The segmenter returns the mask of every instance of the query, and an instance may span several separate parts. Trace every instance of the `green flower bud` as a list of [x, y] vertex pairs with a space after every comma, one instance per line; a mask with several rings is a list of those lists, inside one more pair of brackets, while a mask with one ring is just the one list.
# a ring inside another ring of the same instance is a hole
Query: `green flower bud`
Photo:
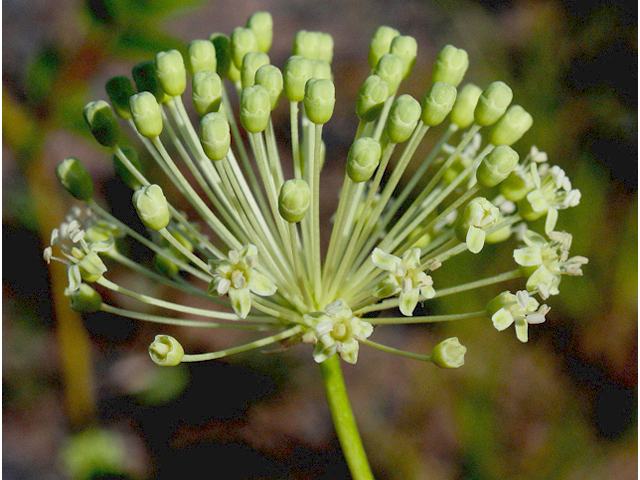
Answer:
[[257, 38], [255, 33], [250, 28], [236, 27], [231, 34], [231, 57], [235, 66], [239, 71], [242, 67], [242, 63], [245, 55], [250, 52], [257, 52], [259, 51]]
[[234, 84], [241, 80], [241, 71], [237, 68], [233, 62], [231, 62], [231, 63], [228, 70], [228, 79]]
[[144, 186], [135, 192], [132, 199], [137, 212], [141, 220], [145, 226], [153, 230], [160, 230], [166, 227], [169, 223], [170, 217], [167, 201], [160, 186], [153, 184], [152, 185]]
[[204, 70], [194, 74], [192, 82], [192, 97], [194, 108], [199, 115], [203, 116], [211, 112], [215, 112], [219, 110], [222, 99], [222, 94], [223, 90], [222, 81], [219, 75], [213, 71], [208, 70]]
[[451, 112], [451, 121], [463, 130], [468, 127], [474, 122], [474, 112], [479, 98], [482, 93], [482, 89], [474, 84], [467, 84], [458, 91], [457, 97]]
[[191, 42], [188, 48], [188, 59], [189, 73], [193, 77], [196, 73], [207, 70], [215, 72], [217, 67], [217, 59], [215, 47], [210, 40], [199, 39]]
[[312, 78], [307, 83], [305, 88], [304, 103], [306, 115], [312, 123], [319, 124], [323, 124], [329, 121], [333, 113], [335, 102], [335, 87], [332, 81], [327, 79], [322, 79]]
[[270, 109], [271, 102], [269, 94], [265, 88], [260, 85], [254, 85], [249, 87], [244, 88], [241, 93], [240, 104], [240, 119], [242, 124], [247, 131], [251, 133], [258, 133], [264, 131], [268, 124], [271, 110]]
[[391, 44], [394, 38], [400, 35], [399, 31], [387, 26], [379, 26], [373, 36], [370, 45], [368, 60], [372, 69], [376, 68], [377, 64], [384, 55], [389, 53], [391, 48]]
[[513, 105], [508, 108], [506, 112], [496, 123], [492, 128], [489, 134], [489, 141], [495, 145], [511, 145], [521, 138], [529, 129], [532, 126], [533, 120], [532, 116], [519, 105]]
[[422, 114], [421, 118], [424, 124], [428, 126], [436, 126], [440, 124], [450, 112], [456, 99], [457, 91], [453, 85], [443, 82], [435, 82], [424, 97], [422, 104]]
[[229, 37], [221, 33], [214, 33], [209, 36], [209, 40], [213, 43], [216, 55], [216, 73], [223, 79], [227, 77], [229, 73], [230, 66], [232, 62], [231, 57], [231, 42]]
[[114, 108], [117, 115], [124, 119], [129, 119], [131, 116], [129, 101], [130, 96], [136, 93], [131, 80], [125, 76], [112, 77], [106, 84], [105, 89]]
[[498, 208], [485, 198], [481, 197], [476, 197], [468, 203], [457, 219], [454, 228], [455, 233], [459, 241], [466, 242], [468, 250], [475, 254], [479, 253], [482, 249], [484, 245], [486, 236], [486, 231], [495, 225], [500, 215]]
[[134, 66], [132, 70], [132, 76], [138, 92], [142, 92], [146, 91], [152, 93], [155, 97], [158, 103], [166, 102], [170, 98], [164, 91], [156, 74], [155, 67], [155, 63], [152, 61], [145, 61]]
[[270, 64], [270, 60], [267, 54], [260, 52], [249, 52], [244, 56], [241, 72], [241, 80], [243, 89], [245, 87], [255, 85], [255, 77], [257, 70], [261, 67]]
[[278, 206], [280, 214], [284, 220], [290, 223], [295, 223], [301, 221], [304, 217], [309, 207], [311, 194], [308, 184], [303, 179], [292, 179], [284, 182], [280, 190], [278, 202]]
[[333, 56], [333, 49], [334, 45], [333, 38], [327, 33], [302, 30], [295, 35], [292, 55], [299, 55], [311, 60], [323, 60], [331, 64]]
[[496, 122], [506, 111], [513, 98], [512, 89], [502, 82], [497, 81], [490, 84], [481, 94], [474, 112], [474, 119], [477, 124], [483, 126], [489, 126]]
[[460, 368], [464, 363], [464, 356], [467, 348], [460, 344], [457, 337], [452, 337], [441, 342], [434, 347], [430, 355], [431, 361], [434, 365], [443, 368]]
[[93, 184], [91, 178], [82, 163], [77, 158], [67, 158], [60, 163], [56, 168], [56, 175], [65, 189], [75, 198], [82, 201], [86, 201], [92, 198], [93, 192]]
[[330, 63], [324, 60], [311, 60], [312, 70], [312, 78], [327, 79], [332, 80], [333, 78], [332, 72]]
[[285, 64], [283, 80], [284, 86], [284, 95], [292, 102], [298, 102], [304, 100], [305, 85], [312, 75], [312, 63], [306, 58], [298, 55], [294, 55], [289, 58]]
[[370, 179], [378, 166], [381, 156], [382, 150], [379, 142], [372, 138], [368, 137], [360, 137], [351, 146], [347, 159], [346, 170], [349, 177], [353, 182], [358, 183], [366, 181]]
[[507, 178], [517, 165], [519, 160], [519, 154], [507, 145], [501, 145], [494, 148], [483, 160], [479, 166], [476, 175], [478, 182], [484, 186], [488, 187], [492, 187], [497, 185]]
[[91, 251], [82, 257], [77, 264], [82, 280], [86, 282], [93, 282], [98, 281], [107, 270], [107, 268], [96, 251]]
[[203, 116], [200, 122], [200, 140], [204, 151], [208, 158], [215, 161], [225, 158], [229, 151], [231, 141], [230, 128], [228, 121], [225, 115], [219, 112], [212, 112]]
[[422, 112], [420, 103], [410, 95], [404, 94], [397, 98], [391, 108], [386, 125], [386, 132], [391, 143], [399, 143], [403, 142], [409, 138], [413, 132], [420, 117]]
[[455, 47], [451, 45], [446, 45], [439, 54], [434, 65], [432, 76], [432, 82], [440, 81], [449, 83], [456, 87], [460, 84], [469, 65], [468, 55], [466, 51]]
[[[114, 154], [113, 157], [114, 172], [122, 179], [124, 183], [132, 189], [136, 190], [142, 186], [136, 178], [122, 162], [116, 154]], [[121, 150], [127, 158], [140, 173], [142, 173], [142, 165], [136, 150], [129, 147], [122, 147]]]
[[378, 118], [384, 106], [385, 102], [389, 96], [389, 87], [387, 83], [377, 75], [370, 75], [364, 82], [360, 89], [357, 100], [356, 109], [356, 113], [360, 120], [371, 122]]
[[390, 49], [390, 53], [399, 57], [403, 60], [405, 69], [404, 72], [403, 79], [406, 79], [410, 74], [415, 64], [417, 53], [417, 41], [412, 36], [400, 36], [400, 35], [393, 38]]
[[517, 202], [521, 200], [536, 187], [531, 176], [527, 174], [517, 174], [514, 170], [500, 185], [500, 192], [506, 198], [511, 201]]
[[396, 55], [390, 53], [383, 56], [380, 59], [373, 73], [377, 75], [385, 81], [387, 82], [389, 89], [388, 95], [390, 96], [396, 93], [403, 78], [404, 72], [404, 61]]
[[[490, 244], [494, 244], [502, 242], [506, 240], [511, 236], [512, 232], [511, 225], [506, 225], [491, 233], [486, 235], [485, 241]], [[505, 220], [504, 215], [500, 214], [497, 220], [496, 224], [499, 225]]]
[[138, 131], [141, 135], [152, 139], [158, 136], [162, 132], [163, 124], [161, 108], [153, 94], [147, 91], [142, 92], [134, 95], [130, 98], [130, 105], [134, 123]]
[[71, 308], [75, 311], [85, 313], [93, 313], [100, 310], [102, 303], [102, 298], [99, 293], [90, 286], [85, 283], [81, 283], [78, 289], [71, 291], [68, 290], [64, 292], [70, 299]]
[[271, 48], [273, 35], [273, 20], [271, 14], [268, 12], [256, 12], [249, 17], [246, 26], [252, 30], [256, 36], [258, 47], [258, 51], [265, 53]]
[[154, 259], [154, 264], [157, 270], [165, 275], [170, 278], [174, 278], [178, 274], [180, 270], [177, 264], [176, 264], [163, 255], [155, 254]]
[[173, 49], [165, 52], [159, 52], [155, 58], [155, 66], [156, 74], [161, 85], [166, 94], [173, 96], [182, 95], [186, 87], [186, 71], [182, 55], [177, 50]]
[[184, 349], [176, 339], [167, 335], [156, 335], [154, 342], [149, 347], [149, 353], [152, 360], [156, 365], [163, 366], [175, 366], [179, 364], [184, 356]]
[[276, 67], [272, 65], [264, 65], [257, 70], [255, 77], [255, 83], [264, 87], [269, 94], [271, 106], [271, 110], [275, 109], [282, 95], [283, 89], [283, 76], [281, 71]]
[[87, 103], [83, 109], [84, 118], [90, 129], [95, 139], [103, 146], [112, 147], [117, 143], [119, 135], [119, 130], [117, 121], [114, 113], [109, 104], [102, 100]]

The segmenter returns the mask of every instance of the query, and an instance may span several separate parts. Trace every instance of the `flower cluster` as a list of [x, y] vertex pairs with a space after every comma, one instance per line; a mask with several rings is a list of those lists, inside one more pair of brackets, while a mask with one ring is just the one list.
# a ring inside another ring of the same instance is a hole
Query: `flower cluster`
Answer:
[[[331, 69], [334, 41], [326, 33], [302, 31], [295, 36], [291, 56], [281, 68], [271, 64], [268, 54], [274, 33], [270, 14], [259, 11], [229, 34], [217, 33], [191, 43], [183, 53], [171, 49], [133, 67], [132, 77], [114, 77], [105, 86], [111, 104], [101, 100], [86, 105], [84, 117], [96, 140], [112, 151], [115, 171], [132, 190], [132, 205], [149, 233], [145, 236], [113, 216], [93, 199], [93, 183], [79, 159], [65, 159], [56, 170], [63, 186], [85, 206], [54, 231], [44, 256], [67, 264], [72, 307], [82, 311], [102, 310], [145, 321], [208, 328], [238, 328], [271, 334], [226, 350], [195, 355], [186, 354], [176, 339], [160, 334], [150, 348], [152, 360], [161, 365], [217, 358], [286, 340], [314, 343], [313, 358], [319, 363], [336, 354], [355, 364], [362, 343], [450, 368], [462, 365], [466, 349], [454, 338], [444, 340], [427, 355], [404, 352], [368, 340], [377, 325], [486, 318], [500, 331], [515, 323], [517, 338], [527, 342], [527, 325], [543, 323], [549, 308], [535, 300], [557, 294], [562, 275], [579, 275], [586, 258], [569, 256], [571, 235], [555, 231], [559, 211], [579, 204], [580, 194], [559, 167], [549, 165], [546, 154], [532, 147], [520, 154], [512, 147], [530, 128], [534, 119], [522, 106], [512, 105], [513, 91], [499, 80], [483, 88], [469, 83], [459, 87], [469, 64], [467, 52], [447, 44], [437, 57], [427, 91], [420, 101], [401, 90], [401, 82], [411, 74], [418, 53], [415, 39], [383, 26], [373, 34], [368, 59], [371, 73], [363, 80], [355, 108], [359, 123], [346, 159], [344, 181], [332, 225], [320, 225], [320, 177], [327, 151], [322, 140], [323, 127], [332, 117], [337, 94]], [[514, 267], [499, 274], [440, 289], [437, 274], [446, 275], [447, 261], [468, 251], [471, 262], [487, 245], [514, 237]], [[521, 291], [500, 293], [483, 311], [434, 316], [412, 316], [420, 302], [519, 278], [527, 285]], [[114, 261], [170, 288], [210, 301], [213, 308], [196, 307], [146, 295], [109, 280], [108, 266]], [[199, 316], [202, 320], [189, 320], [119, 308], [104, 302], [98, 290], [115, 291], [165, 310]], [[166, 179], [151, 183], [134, 149], [124, 146], [120, 122], [127, 122]], [[114, 238], [125, 234], [141, 244], [155, 261], [142, 265], [121, 254]], [[440, 138], [430, 153], [413, 166], [414, 173], [401, 188], [401, 179], [427, 132], [439, 125]], [[291, 139], [276, 138], [270, 113], [284, 100], [289, 107]], [[191, 205], [191, 222], [165, 194], [168, 185]], [[293, 177], [286, 180], [278, 143], [289, 141]], [[183, 99], [188, 96], [198, 121], [192, 123]], [[325, 249], [321, 244], [322, 230], [332, 229]], [[62, 249], [62, 256], [53, 257], [53, 247]], [[536, 221], [545, 217], [542, 234]]]

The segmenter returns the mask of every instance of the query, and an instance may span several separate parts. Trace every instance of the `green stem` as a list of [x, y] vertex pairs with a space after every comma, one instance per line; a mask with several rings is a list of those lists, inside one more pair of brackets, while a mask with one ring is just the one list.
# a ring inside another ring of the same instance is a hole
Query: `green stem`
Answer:
[[374, 480], [357, 427], [348, 397], [338, 355], [334, 355], [320, 364], [320, 368], [331, 413], [339, 440], [352, 476], [354, 480]]

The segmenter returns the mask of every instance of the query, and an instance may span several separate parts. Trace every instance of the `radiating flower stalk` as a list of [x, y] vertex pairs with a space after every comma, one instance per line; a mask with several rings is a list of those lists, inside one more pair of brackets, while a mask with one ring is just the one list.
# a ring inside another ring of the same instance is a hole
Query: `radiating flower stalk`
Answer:
[[[421, 101], [400, 92], [401, 82], [410, 75], [417, 55], [417, 41], [389, 27], [380, 27], [372, 38], [369, 55], [370, 75], [363, 81], [355, 108], [359, 123], [346, 159], [345, 177], [332, 225], [320, 225], [320, 172], [328, 159], [322, 139], [323, 126], [332, 116], [337, 95], [331, 70], [333, 39], [326, 33], [302, 31], [295, 35], [293, 53], [281, 69], [271, 64], [268, 54], [272, 39], [272, 18], [260, 11], [228, 36], [218, 33], [191, 43], [184, 56], [174, 49], [133, 67], [132, 78], [114, 77], [105, 86], [112, 105], [101, 100], [87, 104], [83, 116], [96, 139], [112, 151], [116, 173], [133, 189], [132, 204], [149, 234], [143, 235], [114, 217], [94, 200], [92, 180], [78, 159], [65, 159], [56, 170], [64, 187], [86, 206], [73, 208], [65, 222], [53, 233], [44, 258], [60, 260], [68, 266], [68, 294], [73, 308], [82, 312], [103, 311], [140, 320], [187, 327], [243, 329], [256, 332], [255, 341], [220, 351], [189, 354], [174, 337], [159, 334], [148, 350], [158, 366], [215, 359], [285, 341], [313, 344], [313, 359], [320, 364], [336, 427], [354, 478], [372, 478], [344, 388], [338, 357], [354, 365], [362, 344], [448, 368], [461, 367], [466, 350], [456, 338], [445, 339], [425, 354], [402, 351], [368, 339], [380, 325], [487, 319], [501, 331], [514, 324], [518, 340], [527, 342], [529, 325], [543, 323], [550, 307], [541, 303], [557, 293], [563, 275], [579, 275], [586, 258], [569, 256], [572, 235], [555, 230], [559, 211], [577, 205], [581, 196], [561, 169], [548, 163], [546, 154], [533, 147], [518, 152], [512, 147], [532, 126], [532, 117], [520, 105], [512, 105], [513, 91], [499, 80], [482, 89], [472, 84], [460, 85], [469, 63], [466, 51], [447, 45], [438, 56], [427, 91]], [[449, 260], [461, 254], [471, 263], [487, 244], [505, 241], [515, 236], [514, 265], [501, 273], [451, 287], [439, 288]], [[481, 311], [463, 311], [447, 315], [413, 316], [419, 304], [437, 298], [521, 279], [522, 289], [500, 293]], [[145, 173], [134, 149], [124, 146], [117, 116], [131, 127], [167, 180], [190, 203], [197, 218], [187, 218]], [[152, 297], [109, 280], [109, 267], [116, 263], [179, 292], [212, 302], [208, 309], [169, 300]], [[147, 248], [156, 268], [136, 263], [119, 251], [117, 238], [128, 235]], [[270, 114], [282, 100], [289, 102], [291, 139], [276, 138]], [[111, 290], [156, 308], [154, 314], [108, 305], [99, 293]], [[436, 145], [425, 158], [415, 154], [426, 133], [448, 120]], [[183, 103], [189, 82], [196, 121], [192, 122]], [[280, 142], [290, 142], [292, 159], [280, 159]], [[400, 182], [411, 160], [416, 171], [403, 188]], [[237, 95], [239, 124], [234, 115], [229, 89]], [[292, 161], [293, 178], [285, 180], [283, 162]], [[325, 253], [320, 240], [330, 231]]]

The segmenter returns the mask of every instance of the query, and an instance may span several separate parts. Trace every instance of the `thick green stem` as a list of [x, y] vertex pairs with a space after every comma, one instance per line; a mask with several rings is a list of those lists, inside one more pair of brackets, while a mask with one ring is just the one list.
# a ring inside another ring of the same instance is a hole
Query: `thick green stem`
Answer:
[[348, 397], [340, 364], [339, 356], [337, 354], [320, 363], [320, 367], [327, 397], [335, 428], [344, 454], [352, 476], [354, 480], [374, 480], [368, 461], [357, 427]]

